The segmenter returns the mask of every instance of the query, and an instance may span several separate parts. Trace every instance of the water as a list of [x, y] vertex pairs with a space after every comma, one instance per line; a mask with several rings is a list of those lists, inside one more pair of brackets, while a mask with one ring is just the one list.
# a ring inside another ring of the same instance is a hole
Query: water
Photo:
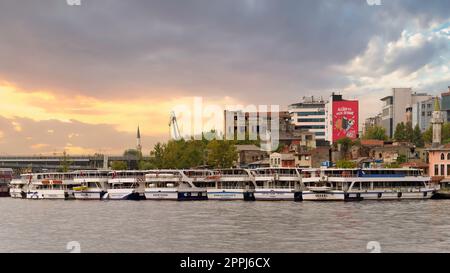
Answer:
[[368, 241], [379, 241], [382, 252], [450, 252], [450, 218], [448, 211], [450, 200], [335, 202], [331, 203], [309, 202], [227, 202], [213, 201], [191, 202], [151, 201], [76, 201], [20, 200], [0, 197], [1, 218], [0, 227], [0, 252], [69, 252], [66, 248], [68, 242], [75, 241], [79, 242], [82, 252], [370, 252], [366, 249]]

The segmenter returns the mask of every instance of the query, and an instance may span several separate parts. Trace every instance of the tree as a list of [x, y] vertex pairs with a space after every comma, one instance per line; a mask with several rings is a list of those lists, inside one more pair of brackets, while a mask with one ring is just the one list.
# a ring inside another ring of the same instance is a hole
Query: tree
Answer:
[[420, 148], [424, 147], [424, 139], [419, 126], [417, 123], [415, 127], [414, 126], [412, 141], [415, 146]]
[[397, 124], [394, 134], [394, 139], [397, 141], [407, 141], [407, 136], [406, 127], [404, 123], [402, 122]]
[[113, 161], [111, 164], [111, 168], [114, 170], [126, 170], [128, 167], [126, 162], [122, 161]]
[[[447, 122], [443, 124], [442, 129], [442, 140], [441, 138], [442, 143], [447, 144], [445, 143], [450, 143], [450, 123]], [[432, 130], [432, 126], [430, 126], [423, 134], [422, 136], [425, 143], [432, 143], [432, 137], [433, 135]]]
[[356, 163], [352, 161], [346, 160], [338, 160], [336, 163], [336, 167], [339, 168], [348, 169], [352, 168], [356, 168]]
[[378, 126], [375, 125], [368, 128], [364, 136], [363, 135], [363, 139], [371, 139], [384, 140], [382, 141], [387, 140], [386, 131], [384, 127]]
[[414, 130], [412, 126], [412, 124], [411, 122], [407, 122], [405, 126], [405, 141], [412, 142], [413, 142], [414, 138]]
[[344, 155], [344, 158], [347, 158], [347, 156], [350, 150], [354, 143], [350, 138], [346, 137], [342, 138], [337, 141], [337, 144], [341, 146], [341, 150]]
[[59, 170], [64, 173], [69, 171], [70, 167], [70, 166], [72, 163], [72, 162], [69, 158], [65, 150], [63, 153], [63, 157], [61, 161], [60, 160], [60, 165]]
[[238, 155], [235, 145], [231, 141], [221, 140], [213, 140], [207, 144], [207, 150], [208, 154], [207, 159], [209, 165], [216, 168], [229, 168], [233, 166], [234, 161], [237, 161]]

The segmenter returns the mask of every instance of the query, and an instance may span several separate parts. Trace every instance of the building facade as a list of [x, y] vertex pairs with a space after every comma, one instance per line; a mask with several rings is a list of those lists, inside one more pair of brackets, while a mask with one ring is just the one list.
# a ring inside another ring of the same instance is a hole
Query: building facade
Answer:
[[303, 97], [302, 101], [298, 103], [293, 104], [289, 105], [288, 110], [290, 114], [292, 123], [295, 127], [296, 130], [306, 130], [315, 134], [315, 140], [325, 140], [325, 118], [326, 120], [325, 107], [326, 101], [320, 97], [313, 97]]
[[445, 92], [441, 94], [442, 99], [441, 104], [441, 111], [444, 111], [445, 113], [445, 120], [448, 122], [450, 122], [450, 85], [448, 88], [448, 92]]
[[359, 137], [359, 102], [356, 100], [344, 100], [342, 96], [334, 93], [333, 92], [326, 104], [325, 110], [326, 114], [325, 133], [325, 139], [331, 144], [342, 138], [347, 137], [351, 139], [355, 139]]

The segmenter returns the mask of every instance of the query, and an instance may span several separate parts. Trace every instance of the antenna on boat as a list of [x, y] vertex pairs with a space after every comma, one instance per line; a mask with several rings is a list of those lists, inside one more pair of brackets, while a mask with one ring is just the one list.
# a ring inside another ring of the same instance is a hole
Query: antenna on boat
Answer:
[[169, 124], [170, 130], [171, 138], [175, 140], [179, 140], [182, 138], [180, 132], [178, 125], [178, 124], [175, 113], [176, 112], [172, 111], [170, 116], [170, 120]]

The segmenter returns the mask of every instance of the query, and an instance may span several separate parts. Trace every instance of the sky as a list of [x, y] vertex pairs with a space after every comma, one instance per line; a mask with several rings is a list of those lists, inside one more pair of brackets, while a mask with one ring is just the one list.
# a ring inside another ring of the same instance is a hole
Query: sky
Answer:
[[136, 127], [140, 126], [144, 153], [149, 152], [155, 143], [169, 139], [169, 119], [171, 110], [180, 105], [194, 108], [194, 98], [201, 98], [204, 105], [279, 105], [284, 108], [306, 96], [328, 96], [332, 92], [340, 93], [346, 98], [360, 100], [360, 120], [378, 113], [381, 108], [380, 99], [395, 87], [411, 87], [415, 91], [437, 95], [447, 90], [450, 83], [450, 0], [381, 0], [381, 6], [370, 0], [96, 0], [82, 0], [79, 6], [69, 6], [65, 0], [0, 0], [0, 155], [47, 154], [67, 152], [71, 154], [120, 154], [126, 149], [135, 147]]

